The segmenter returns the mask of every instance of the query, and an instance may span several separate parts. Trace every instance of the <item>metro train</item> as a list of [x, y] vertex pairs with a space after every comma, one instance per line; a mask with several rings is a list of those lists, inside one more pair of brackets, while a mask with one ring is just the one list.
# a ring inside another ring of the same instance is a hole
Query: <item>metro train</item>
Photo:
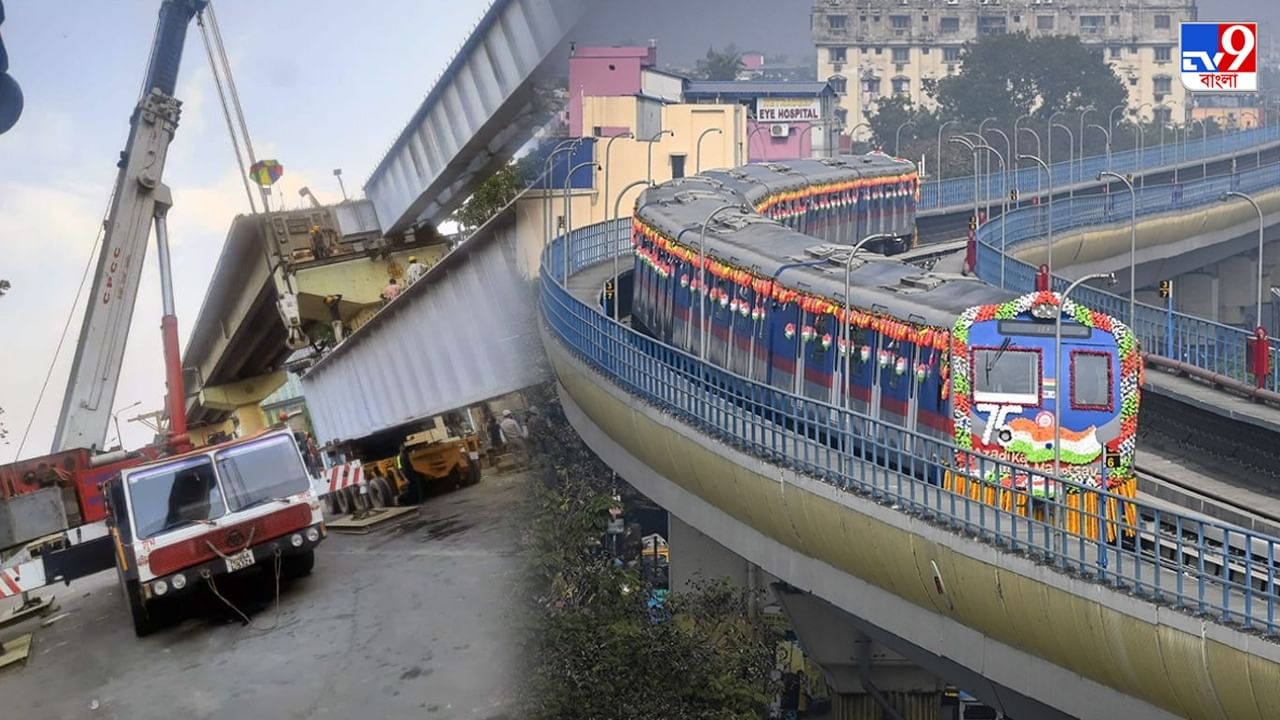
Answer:
[[[713, 170], [650, 188], [639, 198], [633, 220], [634, 269], [631, 323], [637, 330], [695, 355], [702, 351], [701, 327], [707, 325], [706, 359], [734, 373], [801, 396], [837, 405], [933, 439], [952, 441], [959, 450], [944, 481], [955, 490], [1009, 507], [1011, 500], [1000, 488], [1023, 489], [1023, 498], [1054, 496], [1054, 437], [1062, 438], [1057, 453], [1065, 479], [1133, 498], [1140, 360], [1133, 333], [1115, 319], [1044, 292], [1019, 296], [968, 277], [923, 270], [882, 255], [859, 252], [849, 265], [849, 296], [845, 297], [847, 245], [874, 232], [890, 236], [881, 249], [892, 251], [911, 244], [918, 179], [912, 163], [877, 154]], [[1097, 494], [1071, 490], [1066, 500], [1073, 508], [1135, 520], [1133, 507], [1099, 507]], [[981, 477], [979, 456], [992, 456], [1030, 470], [1011, 477]], [[1054, 356], [1054, 318], [1062, 311], [1062, 373]], [[703, 272], [698, 272], [702, 226], [717, 208], [701, 250]], [[1061, 434], [1054, 432], [1054, 408], [1061, 401]], [[1097, 537], [1097, 516], [1079, 530]]]

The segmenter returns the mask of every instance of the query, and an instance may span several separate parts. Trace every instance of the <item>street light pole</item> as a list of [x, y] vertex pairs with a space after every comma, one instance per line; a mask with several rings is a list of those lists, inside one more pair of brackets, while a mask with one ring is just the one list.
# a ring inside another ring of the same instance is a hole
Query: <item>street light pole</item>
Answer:
[[937, 162], [936, 176], [938, 180], [943, 179], [942, 144], [942, 136], [944, 131], [947, 126], [958, 122], [958, 120], [949, 120], [944, 122], [939, 126], [937, 140], [937, 154], [936, 158]]
[[1059, 123], [1055, 123], [1052, 127], [1057, 127], [1068, 134], [1069, 142], [1069, 157], [1068, 161], [1069, 173], [1069, 198], [1074, 198], [1074, 162], [1075, 158], [1074, 145], [1074, 134], [1069, 127]]
[[895, 133], [894, 157], [900, 157], [900, 134], [902, 129], [907, 125], [916, 126], [915, 122], [911, 120], [907, 120], [899, 125]]
[[1023, 154], [1018, 156], [1018, 160], [1031, 160], [1037, 163], [1044, 172], [1048, 179], [1048, 196], [1047, 209], [1048, 213], [1047, 232], [1047, 265], [1049, 276], [1050, 289], [1052, 290], [1053, 276], [1053, 180], [1047, 163], [1038, 156]]
[[1258, 260], [1257, 283], [1256, 316], [1256, 326], [1262, 327], [1263, 271], [1264, 243], [1264, 221], [1263, 214], [1259, 205], [1251, 196], [1235, 191], [1227, 191], [1220, 196], [1221, 201], [1226, 202], [1232, 197], [1244, 199], [1253, 207], [1258, 217]]
[[[1032, 134], [1036, 141], [1036, 151], [1034, 155], [1038, 157], [1042, 155], [1042, 150], [1040, 138], [1038, 134], [1034, 129], [1024, 127], [1019, 129], [1020, 132], [1028, 132]], [[1036, 181], [1037, 197], [1041, 194], [1042, 189], [1040, 179], [1040, 174], [1037, 170], [1036, 175]], [[1022, 153], [1017, 153], [1017, 144], [1015, 143], [1015, 151], [1016, 155], [1015, 160], [1022, 157]], [[1015, 135], [1015, 141], [1017, 140], [1017, 135]]]
[[[621, 138], [634, 139], [634, 134], [629, 131], [616, 135], [612, 136], [606, 144], [606, 148], [604, 168], [604, 191], [602, 196], [605, 211], [607, 214], [608, 204], [610, 180], [610, 158], [612, 145], [617, 139]], [[606, 214], [605, 220], [609, 220]]]
[[[876, 240], [889, 239], [895, 237], [890, 233], [879, 233], [867, 236], [852, 246], [845, 261], [844, 274], [844, 318], [841, 322], [841, 334], [844, 344], [845, 352], [841, 361], [839, 386], [841, 397], [840, 406], [847, 409], [848, 394], [846, 389], [851, 351], [850, 340], [849, 319], [851, 315], [851, 268], [853, 259], [866, 243]], [[838, 351], [837, 357], [841, 357]]]
[[[990, 158], [990, 154], [986, 158], [985, 173], [986, 171], [986, 194], [988, 202], [988, 208], [987, 213], [990, 218], [991, 173]], [[988, 122], [997, 121], [996, 117], [987, 117], [980, 121], [978, 135], [981, 141], [980, 145], [987, 145], [987, 140], [985, 134], [985, 126]]]
[[[1054, 371], [1055, 377], [1059, 378], [1063, 377], [1061, 370], [1061, 341], [1063, 308], [1071, 292], [1078, 286], [1086, 282], [1097, 279], [1107, 279], [1110, 285], [1115, 283], [1114, 273], [1094, 273], [1083, 277], [1071, 283], [1059, 299], [1059, 309], [1055, 317]], [[1058, 392], [1054, 400], [1054, 468], [1055, 480], [1061, 480], [1060, 453], [1061, 431], [1060, 423], [1061, 417], [1061, 406], [1064, 400], [1064, 394], [1073, 391], [1067, 384], [1059, 383]]]
[[716, 127], [704, 129], [700, 134], [696, 144], [696, 155], [695, 174], [700, 173], [701, 169], [701, 144], [706, 135], [713, 133], [719, 134], [723, 134], [723, 129]]
[[[613, 273], [615, 293], [614, 291], [613, 317], [614, 322], [618, 322], [619, 318], [618, 302], [620, 282], [619, 279], [620, 274], [619, 259], [621, 251], [615, 247], [613, 259], [614, 263]], [[644, 180], [636, 180], [631, 183], [622, 189], [615, 200], [613, 211], [613, 218], [616, 220], [619, 216], [621, 200], [631, 189], [641, 185], [648, 186], [648, 181]], [[608, 199], [606, 195], [605, 203]]]
[[708, 227], [717, 215], [728, 210], [736, 209], [744, 213], [751, 213], [750, 209], [740, 204], [725, 204], [717, 207], [709, 214], [700, 229], [698, 251], [698, 265], [695, 276], [698, 280], [700, 292], [699, 301], [699, 322], [700, 348], [699, 359], [705, 361], [707, 356], [707, 333], [704, 327], [706, 320], [705, 307], [707, 291], [705, 276], [706, 257], [705, 252], [705, 240]]
[[602, 168], [592, 160], [577, 164], [570, 169], [566, 175], [564, 186], [565, 227], [564, 232], [564, 273], [563, 278], [566, 286], [570, 268], [570, 252], [572, 225], [572, 207], [570, 194], [572, 177], [579, 169], [593, 166], [595, 170]]
[[348, 201], [348, 196], [342, 178], [342, 170], [338, 168], [333, 170], [333, 175], [337, 178], [343, 198], [344, 202]]
[[[1208, 155], [1207, 142], [1207, 126], [1203, 119], [1192, 119], [1191, 124], [1199, 123], [1202, 130], [1202, 145], [1201, 149], [1202, 159], [1202, 173], [1199, 179], [1204, 179], [1207, 174], [1207, 159]], [[1186, 135], [1184, 135], [1184, 144], [1186, 141]], [[1184, 158], [1186, 153], [1184, 149]]]
[[964, 137], [955, 136], [948, 139], [948, 142], [960, 144], [968, 149], [973, 154], [974, 174], [974, 197], [973, 220], [975, 231], [979, 220], [979, 187], [978, 158], [977, 145], [972, 141]]
[[1111, 135], [1107, 128], [1100, 125], [1091, 123], [1087, 127], [1086, 129], [1095, 129], [1099, 131], [1104, 135], [1105, 141], [1105, 147], [1107, 162], [1107, 168], [1111, 169], [1111, 155], [1112, 151], [1111, 144]]
[[1081, 109], [1079, 125], [1079, 155], [1081, 166], [1081, 177], [1083, 177], [1083, 162], [1085, 155], [1085, 139], [1084, 135], [1085, 123], [1085, 118], [1088, 112], [1096, 111], [1095, 106], [1090, 105]]
[[1137, 333], [1136, 309], [1136, 192], [1130, 179], [1111, 171], [1105, 171], [1098, 174], [1097, 178], [1100, 182], [1104, 177], [1111, 177], [1123, 183], [1131, 195], [1131, 231], [1130, 254], [1129, 283], [1129, 311], [1127, 321], [1132, 329]]
[[653, 146], [656, 141], [664, 135], [670, 135], [674, 137], [675, 133], [671, 130], [660, 130], [650, 138], [643, 141], [648, 143], [647, 170], [647, 178], [652, 185], [653, 172], [652, 174], [652, 156]]
[[553, 230], [553, 222], [551, 217], [553, 205], [552, 167], [555, 156], [568, 148], [576, 149], [577, 145], [583, 142], [581, 138], [562, 140], [553, 150], [544, 161], [544, 172], [542, 177], [543, 191], [544, 231], [544, 247], [550, 244]]
[[112, 415], [116, 431], [117, 431], [117, 439], [119, 447], [123, 450], [123, 442], [122, 435], [117, 416], [125, 411], [142, 404], [142, 401], [138, 401], [121, 409], [116, 410]]
[[[1118, 110], [1122, 110], [1127, 107], [1127, 103], [1121, 103], [1111, 109], [1108, 115], [1108, 120], [1107, 133], [1108, 137], [1113, 136], [1115, 131], [1115, 112]], [[1111, 169], [1109, 164], [1107, 169]]]
[[[749, 132], [748, 136], [747, 151], [747, 162], [750, 163], [751, 145], [754, 136], [764, 130], [764, 126], [757, 123], [757, 126]], [[766, 157], [761, 159], [767, 159]]]
[[1134, 111], [1134, 122], [1139, 131], [1138, 159], [1135, 169], [1139, 183], [1139, 187], [1145, 187], [1145, 169], [1144, 165], [1145, 157], [1145, 128], [1142, 124], [1141, 111], [1147, 107], [1154, 107], [1151, 102], [1146, 102], [1139, 105]]
[[[1010, 174], [1008, 165], [1002, 162], [1003, 171], [1002, 176], [1004, 178], [1001, 189], [1006, 197], [1006, 202], [1003, 204], [1004, 210], [1003, 212], [1007, 212], [1008, 204], [1008, 199], [1010, 188], [1009, 176]], [[1001, 157], [1005, 160], [1011, 161], [1013, 158], [1011, 141], [1008, 135], [998, 128], [992, 128], [991, 132], [996, 132], [1004, 139], [1006, 147], [1006, 153]], [[1016, 189], [1016, 175], [1013, 184]]]
[[[1056, 116], [1060, 114], [1065, 114], [1065, 111], [1058, 110], [1051, 114], [1048, 119], [1046, 150], [1047, 164], [1051, 169], [1053, 162], [1052, 158], [1053, 144], [1053, 130]], [[1068, 184], [1070, 188], [1073, 179], [1069, 171]]]
[[[1001, 259], [1000, 288], [1005, 289], [1005, 260], [1006, 240], [1007, 218], [1007, 205], [1008, 197], [1002, 197], [1001, 206], [1002, 211], [1001, 222]], [[1007, 168], [1005, 157], [994, 148], [989, 145], [984, 145], [977, 148], [985, 150], [992, 154], [994, 154], [999, 161], [1002, 174], [1007, 174]]]

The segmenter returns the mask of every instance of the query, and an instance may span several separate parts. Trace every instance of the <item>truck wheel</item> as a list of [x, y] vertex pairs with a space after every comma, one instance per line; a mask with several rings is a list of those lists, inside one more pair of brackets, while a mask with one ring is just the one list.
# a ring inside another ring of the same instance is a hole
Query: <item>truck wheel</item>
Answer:
[[352, 500], [350, 492], [350, 488], [344, 488], [331, 495], [335, 498], [336, 505], [339, 515], [345, 515], [352, 512]]
[[342, 514], [339, 504], [338, 495], [337, 491], [326, 495], [324, 499], [326, 506], [327, 514], [333, 518]]
[[482, 474], [481, 468], [478, 460], [468, 458], [468, 467], [467, 472], [466, 485], [475, 485], [480, 482]]
[[384, 508], [394, 504], [394, 495], [386, 479], [380, 477], [372, 480], [369, 486], [369, 498], [375, 508]]
[[290, 578], [298, 578], [306, 576], [312, 572], [315, 561], [315, 556], [314, 549], [305, 550], [307, 551], [289, 555], [283, 557], [281, 570], [283, 575]]
[[130, 612], [136, 636], [141, 638], [153, 633], [158, 626], [151, 614], [143, 597], [141, 589], [137, 582], [125, 581], [123, 585], [123, 590]]

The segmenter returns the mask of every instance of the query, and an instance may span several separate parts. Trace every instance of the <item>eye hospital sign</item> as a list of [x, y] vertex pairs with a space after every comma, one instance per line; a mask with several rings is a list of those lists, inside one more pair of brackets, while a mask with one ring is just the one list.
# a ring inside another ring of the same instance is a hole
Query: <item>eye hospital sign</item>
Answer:
[[757, 122], [768, 123], [798, 122], [809, 121], [816, 122], [821, 120], [819, 98], [783, 98], [767, 97], [757, 99], [756, 116]]

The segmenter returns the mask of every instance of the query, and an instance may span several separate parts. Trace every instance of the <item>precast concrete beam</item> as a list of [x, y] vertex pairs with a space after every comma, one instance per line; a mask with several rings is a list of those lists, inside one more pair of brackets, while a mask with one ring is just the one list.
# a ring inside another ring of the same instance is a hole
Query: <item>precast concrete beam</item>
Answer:
[[226, 412], [234, 411], [243, 406], [258, 403], [282, 386], [287, 380], [286, 372], [282, 370], [229, 383], [202, 388], [199, 392], [199, 404], [207, 409]]

